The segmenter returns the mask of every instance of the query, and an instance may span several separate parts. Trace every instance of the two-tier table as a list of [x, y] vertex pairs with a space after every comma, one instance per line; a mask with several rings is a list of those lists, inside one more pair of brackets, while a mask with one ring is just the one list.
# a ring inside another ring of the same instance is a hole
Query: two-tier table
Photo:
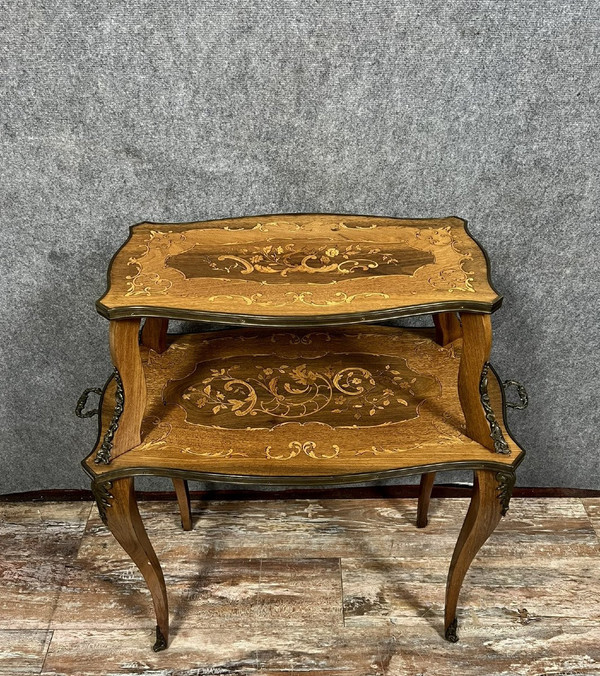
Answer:
[[[525, 453], [506, 430], [503, 387], [488, 361], [492, 343], [491, 314], [502, 301], [490, 282], [487, 258], [459, 218], [405, 220], [393, 218], [323, 214], [283, 214], [181, 224], [136, 224], [110, 264], [107, 293], [97, 302], [97, 310], [109, 320], [110, 349], [114, 370], [102, 392], [99, 435], [94, 450], [84, 461], [103, 521], [138, 566], [150, 589], [157, 617], [156, 651], [167, 647], [169, 626], [167, 596], [161, 567], [141, 521], [135, 499], [133, 476], [156, 475], [173, 478], [185, 529], [191, 528], [187, 480], [263, 485], [336, 485], [422, 474], [417, 524], [424, 527], [435, 473], [442, 470], [473, 469], [475, 477], [472, 500], [451, 561], [447, 585], [444, 632], [447, 640], [456, 641], [456, 605], [462, 581], [474, 556], [508, 509], [516, 470]], [[169, 318], [245, 327], [173, 336], [167, 333]], [[431, 313], [435, 327], [414, 329], [366, 325], [373, 321]]]

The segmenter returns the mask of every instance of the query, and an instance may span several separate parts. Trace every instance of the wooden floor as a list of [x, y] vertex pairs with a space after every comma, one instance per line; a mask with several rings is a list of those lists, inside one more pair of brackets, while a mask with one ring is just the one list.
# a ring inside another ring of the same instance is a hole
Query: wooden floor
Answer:
[[424, 530], [415, 529], [416, 500], [400, 499], [262, 501], [195, 503], [195, 529], [188, 533], [181, 531], [175, 502], [142, 502], [141, 512], [164, 569], [171, 607], [172, 641], [167, 652], [152, 653], [154, 621], [149, 596], [136, 569], [103, 526], [92, 503], [0, 503], [0, 674], [88, 675], [219, 676], [317, 674], [321, 676], [413, 675], [458, 676], [600, 674], [600, 499], [558, 499], [513, 499], [509, 513], [474, 563], [464, 585], [459, 617], [460, 643], [451, 645], [441, 637], [445, 578], [452, 550], [467, 506], [466, 499], [432, 500], [430, 525]]

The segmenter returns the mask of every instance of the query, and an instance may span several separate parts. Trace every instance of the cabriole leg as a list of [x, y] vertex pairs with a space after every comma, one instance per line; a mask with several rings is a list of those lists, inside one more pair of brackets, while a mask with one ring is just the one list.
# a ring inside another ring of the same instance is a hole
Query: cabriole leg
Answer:
[[436, 331], [436, 342], [442, 346], [445, 346], [462, 336], [462, 328], [458, 317], [456, 313], [451, 312], [449, 313], [440, 313], [433, 315], [433, 319]]
[[494, 443], [490, 433], [490, 427], [482, 403], [480, 393], [480, 383], [484, 366], [489, 360], [492, 343], [491, 315], [466, 313], [460, 313], [463, 335], [463, 348], [460, 362], [458, 380], [458, 390], [459, 398], [465, 419], [467, 436], [494, 452]]
[[138, 510], [134, 489], [134, 481], [132, 476], [103, 483], [96, 481], [92, 483], [92, 490], [96, 499], [100, 516], [115, 538], [131, 558], [143, 575], [152, 597], [157, 622], [156, 639], [153, 650], [157, 652], [166, 648], [168, 643], [169, 629], [168, 603], [164, 578], [160, 564], [149, 540]]
[[169, 319], [150, 317], [145, 319], [144, 325], [142, 330], [141, 339], [142, 344], [158, 353], [164, 352], [167, 346], [166, 339], [168, 329]]
[[452, 642], [458, 641], [456, 612], [458, 599], [464, 578], [474, 557], [496, 527], [500, 519], [507, 511], [514, 482], [514, 472], [509, 469], [505, 472], [479, 470], [475, 472], [474, 490], [470, 505], [456, 545], [451, 562], [447, 582], [445, 608], [445, 638]]
[[141, 443], [141, 425], [146, 405], [146, 386], [139, 344], [139, 335], [140, 319], [111, 320], [109, 327], [109, 340], [111, 357], [115, 370], [115, 378], [117, 382], [117, 403], [111, 424], [95, 460], [98, 464], [108, 464], [114, 459]]
[[188, 531], [192, 530], [192, 522], [189, 490], [188, 481], [181, 479], [172, 479], [175, 489], [181, 516], [181, 522], [183, 530]]
[[435, 472], [421, 474], [420, 489], [418, 500], [418, 504], [416, 526], [420, 528], [426, 527], [428, 523], [428, 512], [432, 490], [436, 476]]

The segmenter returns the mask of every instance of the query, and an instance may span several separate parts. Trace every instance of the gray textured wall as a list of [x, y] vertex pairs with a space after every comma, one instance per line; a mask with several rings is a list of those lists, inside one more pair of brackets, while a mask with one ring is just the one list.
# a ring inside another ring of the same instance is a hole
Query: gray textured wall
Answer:
[[529, 411], [512, 417], [512, 429], [529, 453], [520, 474], [519, 484], [599, 488], [598, 405], [597, 235], [600, 175], [598, 126], [600, 9], [596, 0], [500, 2], [481, 0], [318, 2], [314, 0], [168, 2], [1, 1], [0, 5], [2, 346], [1, 492], [87, 485], [78, 463], [95, 439], [95, 421], [80, 422], [72, 415], [75, 400], [83, 387], [102, 384], [110, 370], [106, 321], [95, 314], [93, 302], [103, 291], [107, 263], [132, 223], [142, 220], [181, 221], [283, 211], [335, 211], [415, 217], [461, 215], [491, 254], [495, 285], [505, 294], [505, 305], [495, 317], [494, 360], [502, 375], [525, 381], [532, 397]]

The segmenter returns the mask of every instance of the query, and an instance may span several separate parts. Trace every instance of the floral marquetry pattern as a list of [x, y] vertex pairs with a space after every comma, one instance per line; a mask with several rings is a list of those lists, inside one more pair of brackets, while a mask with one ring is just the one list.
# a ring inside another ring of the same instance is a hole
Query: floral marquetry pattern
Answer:
[[230, 358], [215, 368], [214, 362], [200, 362], [192, 374], [181, 380], [169, 382], [163, 396], [166, 403], [177, 403], [185, 409], [187, 422], [207, 426], [214, 425], [228, 429], [271, 427], [275, 422], [320, 420], [336, 427], [381, 425], [393, 420], [398, 422], [417, 417], [419, 405], [428, 398], [440, 395], [440, 386], [434, 377], [410, 370], [404, 359], [358, 353], [332, 359], [330, 355], [309, 361], [299, 358], [291, 358], [282, 363], [271, 356], [257, 357], [251, 361], [244, 357]]
[[303, 293], [286, 292], [280, 302], [267, 300], [262, 293], [256, 293], [249, 297], [242, 295], [229, 295], [211, 296], [208, 300], [212, 302], [226, 300], [236, 302], [241, 302], [249, 306], [282, 307], [292, 304], [298, 303], [315, 307], [329, 307], [338, 305], [351, 303], [358, 298], [364, 299], [372, 297], [389, 298], [389, 295], [381, 292], [364, 293], [349, 295], [344, 292], [335, 292], [330, 298], [320, 301], [315, 298], [313, 292], [308, 291]]
[[377, 217], [358, 217], [321, 214], [302, 214], [267, 218], [248, 218], [171, 225], [141, 224], [132, 229], [130, 239], [117, 254], [111, 268], [109, 290], [97, 305], [102, 314], [125, 316], [127, 306], [139, 317], [142, 308], [161, 308], [166, 316], [198, 312], [217, 315], [221, 313], [266, 316], [309, 316], [317, 310], [322, 315], [389, 311], [421, 305], [468, 302], [477, 306], [472, 310], [491, 309], [501, 300], [489, 283], [485, 256], [459, 219], [407, 220]]
[[[170, 337], [163, 353], [143, 347], [142, 358], [148, 396], [139, 446], [113, 460], [113, 464], [137, 466], [141, 458], [168, 467], [189, 467], [227, 473], [268, 475], [279, 472], [295, 475], [359, 472], [363, 469], [418, 465], [424, 458], [491, 457], [498, 463], [510, 457], [497, 454], [469, 439], [457, 391], [461, 344], [458, 340], [443, 348], [433, 340], [434, 330], [408, 330], [372, 326], [346, 330], [270, 330], [218, 331]], [[103, 430], [109, 428], [116, 391], [112, 383], [105, 399]], [[496, 381], [490, 375], [489, 396], [502, 425]]]
[[[110, 263], [107, 292], [95, 305], [110, 320], [109, 343], [115, 373], [100, 392], [98, 437], [93, 452], [83, 461], [102, 520], [142, 574], [148, 586], [156, 613], [156, 652], [168, 648], [169, 614], [165, 578], [136, 506], [134, 478], [142, 475], [172, 479], [184, 531], [193, 528], [188, 481], [258, 487], [349, 486], [422, 474], [416, 525], [425, 527], [434, 478], [441, 471], [474, 471], [473, 497], [449, 567], [442, 636], [456, 643], [458, 593], [471, 560], [507, 511], [517, 468], [524, 455], [505, 424], [505, 383], [488, 362], [492, 344], [491, 315], [503, 300], [491, 285], [486, 255], [470, 235], [465, 221], [458, 218], [410, 219], [334, 214], [283, 214], [176, 224], [141, 223], [131, 228], [129, 238]], [[433, 324], [406, 328], [382, 326], [381, 321], [432, 314]], [[199, 321], [208, 325], [190, 334], [169, 330], [170, 320]], [[76, 413], [83, 417], [88, 387], [77, 402]], [[519, 384], [520, 408], [528, 398]]]
[[279, 453], [274, 452], [271, 446], [266, 446], [265, 453], [266, 458], [276, 460], [289, 460], [303, 453], [307, 456], [314, 459], [331, 459], [337, 457], [340, 453], [339, 445], [333, 444], [330, 451], [323, 451], [317, 452], [317, 443], [313, 441], [307, 441], [303, 442], [297, 441], [293, 441], [288, 444], [289, 453]]
[[347, 277], [372, 276], [376, 270], [379, 274], [412, 275], [420, 266], [434, 262], [433, 254], [400, 244], [388, 246], [384, 249], [359, 243], [332, 245], [330, 241], [301, 243], [283, 239], [273, 244], [265, 242], [249, 247], [241, 247], [234, 253], [205, 253], [205, 247], [197, 245], [186, 252], [169, 257], [166, 261], [167, 266], [181, 271], [187, 278], [200, 277], [251, 278], [268, 284], [288, 283], [298, 277], [312, 283], [331, 283]]
[[[448, 447], [466, 444], [464, 425], [453, 413], [443, 413], [445, 392], [456, 387], [459, 357], [453, 345], [445, 349], [428, 339], [416, 339], [396, 328], [332, 333], [327, 331], [221, 332], [176, 338], [164, 353], [148, 352], [146, 364], [150, 401], [138, 451], [178, 456], [196, 461], [251, 462], [260, 455], [268, 463], [310, 463], [343, 462], [345, 457], [364, 461], [380, 458], [392, 461], [411, 449], [425, 448], [429, 441], [425, 430], [436, 427], [435, 447]], [[455, 366], [447, 373], [440, 374], [436, 367], [441, 355]]]

